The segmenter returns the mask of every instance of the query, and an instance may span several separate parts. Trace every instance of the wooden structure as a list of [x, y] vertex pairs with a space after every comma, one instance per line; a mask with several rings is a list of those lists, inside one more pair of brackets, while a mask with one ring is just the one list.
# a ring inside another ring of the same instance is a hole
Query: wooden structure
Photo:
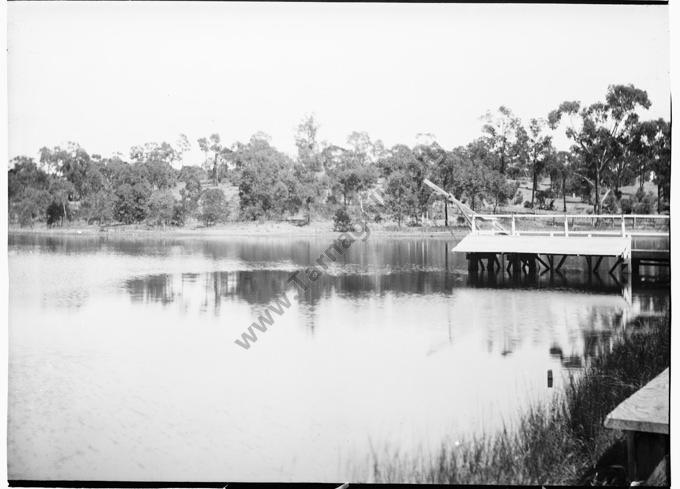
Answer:
[[[584, 257], [589, 272], [597, 273], [604, 257], [614, 258], [614, 262], [608, 273], [613, 273], [618, 269], [624, 273], [638, 274], [641, 266], [670, 266], [670, 251], [633, 249], [633, 237], [669, 237], [666, 229], [629, 230], [625, 223], [633, 219], [642, 218], [668, 224], [669, 216], [563, 215], [487, 215], [473, 214], [470, 218], [471, 232], [453, 248], [454, 252], [466, 253], [469, 271], [473, 273], [486, 270], [491, 273], [498, 269], [514, 275], [522, 272], [532, 274], [544, 267], [545, 271], [559, 272], [567, 257]], [[574, 229], [574, 220], [590, 220], [587, 229]], [[605, 221], [612, 224], [617, 219], [621, 226], [603, 229], [597, 223]], [[485, 229], [477, 223], [487, 223], [492, 217], [496, 225]], [[499, 222], [504, 219], [510, 222], [508, 231]], [[532, 227], [518, 225], [523, 221], [530, 221]]]
[[503, 234], [507, 234], [507, 230], [500, 224], [495, 216], [483, 216], [475, 212], [468, 206], [457, 199], [451, 193], [447, 192], [429, 180], [424, 178], [424, 183], [431, 188], [437, 193], [443, 196], [447, 200], [455, 205], [470, 227], [474, 229], [475, 225], [474, 224], [475, 220], [486, 221], [491, 224], [493, 230], [497, 231]]
[[[608, 215], [528, 214], [486, 215], [477, 213], [428, 179], [424, 179], [424, 183], [457, 207], [472, 231], [452, 251], [466, 253], [469, 272], [486, 271], [490, 274], [498, 270], [515, 275], [523, 273], [535, 274], [543, 266], [545, 271], [559, 272], [568, 256], [584, 256], [589, 272], [597, 273], [602, 261], [607, 256], [615, 259], [608, 272], [613, 273], [618, 267], [622, 272], [639, 275], [640, 266], [670, 266], [670, 250], [639, 250], [632, 247], [632, 237], [669, 237], [670, 215]], [[588, 220], [590, 224], [579, 230], [573, 223], [579, 220]], [[640, 229], [639, 223], [652, 221], [652, 228]], [[509, 226], [503, 226], [502, 220], [509, 221]], [[521, 225], [531, 220], [529, 227]], [[615, 220], [621, 225], [613, 227]], [[607, 228], [605, 223], [611, 223], [612, 227]]]
[[668, 452], [669, 436], [669, 370], [668, 368], [655, 378], [620, 404], [611, 412], [607, 416], [604, 422], [605, 428], [621, 430], [627, 435], [628, 476], [630, 480], [646, 479]]

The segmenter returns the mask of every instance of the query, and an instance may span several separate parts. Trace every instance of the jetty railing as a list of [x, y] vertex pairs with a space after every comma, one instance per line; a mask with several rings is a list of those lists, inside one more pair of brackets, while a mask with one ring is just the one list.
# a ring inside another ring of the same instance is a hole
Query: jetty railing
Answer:
[[471, 234], [506, 235], [518, 236], [522, 235], [545, 236], [625, 236], [642, 237], [668, 237], [670, 230], [670, 215], [624, 214], [601, 214], [597, 215], [589, 214], [475, 214], [471, 216]]

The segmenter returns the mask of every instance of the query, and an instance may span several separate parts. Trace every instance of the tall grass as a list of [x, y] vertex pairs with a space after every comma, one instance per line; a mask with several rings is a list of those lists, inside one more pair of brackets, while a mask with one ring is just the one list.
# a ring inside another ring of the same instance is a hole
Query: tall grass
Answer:
[[598, 460], [617, 439], [618, 433], [603, 428], [604, 417], [619, 403], [661, 372], [670, 363], [670, 323], [668, 319], [645, 318], [628, 324], [622, 340], [609, 352], [593, 360], [578, 378], [571, 377], [563, 395], [548, 406], [535, 405], [526, 412], [512, 429], [505, 429], [493, 435], [481, 435], [459, 443], [445, 442], [435, 454], [403, 455], [396, 450], [371, 453], [371, 469], [374, 481], [381, 482], [448, 483], [461, 484], [575, 484]]

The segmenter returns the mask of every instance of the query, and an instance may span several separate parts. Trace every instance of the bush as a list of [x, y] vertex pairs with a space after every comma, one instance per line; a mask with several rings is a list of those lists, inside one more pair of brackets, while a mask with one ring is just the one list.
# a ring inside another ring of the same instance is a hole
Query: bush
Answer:
[[333, 220], [334, 224], [333, 231], [346, 232], [352, 230], [352, 222], [350, 216], [345, 208], [340, 208], [336, 210]]
[[516, 205], [521, 205], [523, 202], [523, 193], [518, 189], [515, 195], [513, 202]]
[[98, 191], [98, 192], [90, 194], [81, 201], [80, 213], [89, 225], [92, 221], [97, 221], [100, 225], [113, 220], [114, 212], [115, 198], [110, 192], [103, 190]]
[[610, 192], [605, 199], [602, 205], [602, 211], [605, 213], [610, 213], [619, 214], [620, 210], [619, 204], [614, 194], [615, 193]]
[[222, 190], [215, 188], [211, 188], [204, 192], [200, 199], [201, 210], [200, 213], [200, 217], [206, 226], [210, 226], [220, 222], [226, 221], [229, 212], [225, 195]]
[[65, 206], [60, 203], [56, 202], [52, 202], [47, 208], [46, 213], [46, 222], [48, 226], [52, 226], [58, 223], [62, 223], [64, 218], [66, 217], [64, 208]]
[[624, 214], [631, 214], [633, 206], [633, 201], [628, 198], [624, 198], [620, 201], [621, 211]]
[[529, 209], [534, 207], [530, 201], [525, 201], [523, 205], [523, 207]]
[[172, 221], [174, 212], [175, 200], [172, 194], [169, 190], [158, 190], [152, 193], [149, 199], [147, 217], [148, 221], [152, 224], [159, 225], [164, 225], [168, 224]]
[[186, 223], [187, 217], [188, 212], [186, 206], [181, 202], [176, 202], [173, 207], [172, 219], [171, 220], [171, 225], [180, 227]]
[[147, 205], [151, 192], [148, 186], [144, 183], [138, 183], [131, 185], [126, 183], [117, 188], [116, 195], [116, 200], [114, 206], [114, 217], [119, 221], [125, 224], [130, 224], [143, 221], [146, 217], [147, 213]]
[[633, 203], [632, 208], [632, 212], [636, 214], [651, 214], [656, 212], [657, 204], [657, 197], [651, 192], [646, 192], [648, 193], [638, 191], [636, 194], [636, 202]]

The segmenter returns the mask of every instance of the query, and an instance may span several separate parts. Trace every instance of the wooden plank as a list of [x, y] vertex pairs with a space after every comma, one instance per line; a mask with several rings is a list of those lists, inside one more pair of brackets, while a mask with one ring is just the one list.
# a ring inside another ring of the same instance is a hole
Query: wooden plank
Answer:
[[620, 404], [611, 412], [607, 416], [604, 422], [605, 428], [622, 430], [664, 434], [669, 434], [669, 369], [667, 368], [655, 378]]

